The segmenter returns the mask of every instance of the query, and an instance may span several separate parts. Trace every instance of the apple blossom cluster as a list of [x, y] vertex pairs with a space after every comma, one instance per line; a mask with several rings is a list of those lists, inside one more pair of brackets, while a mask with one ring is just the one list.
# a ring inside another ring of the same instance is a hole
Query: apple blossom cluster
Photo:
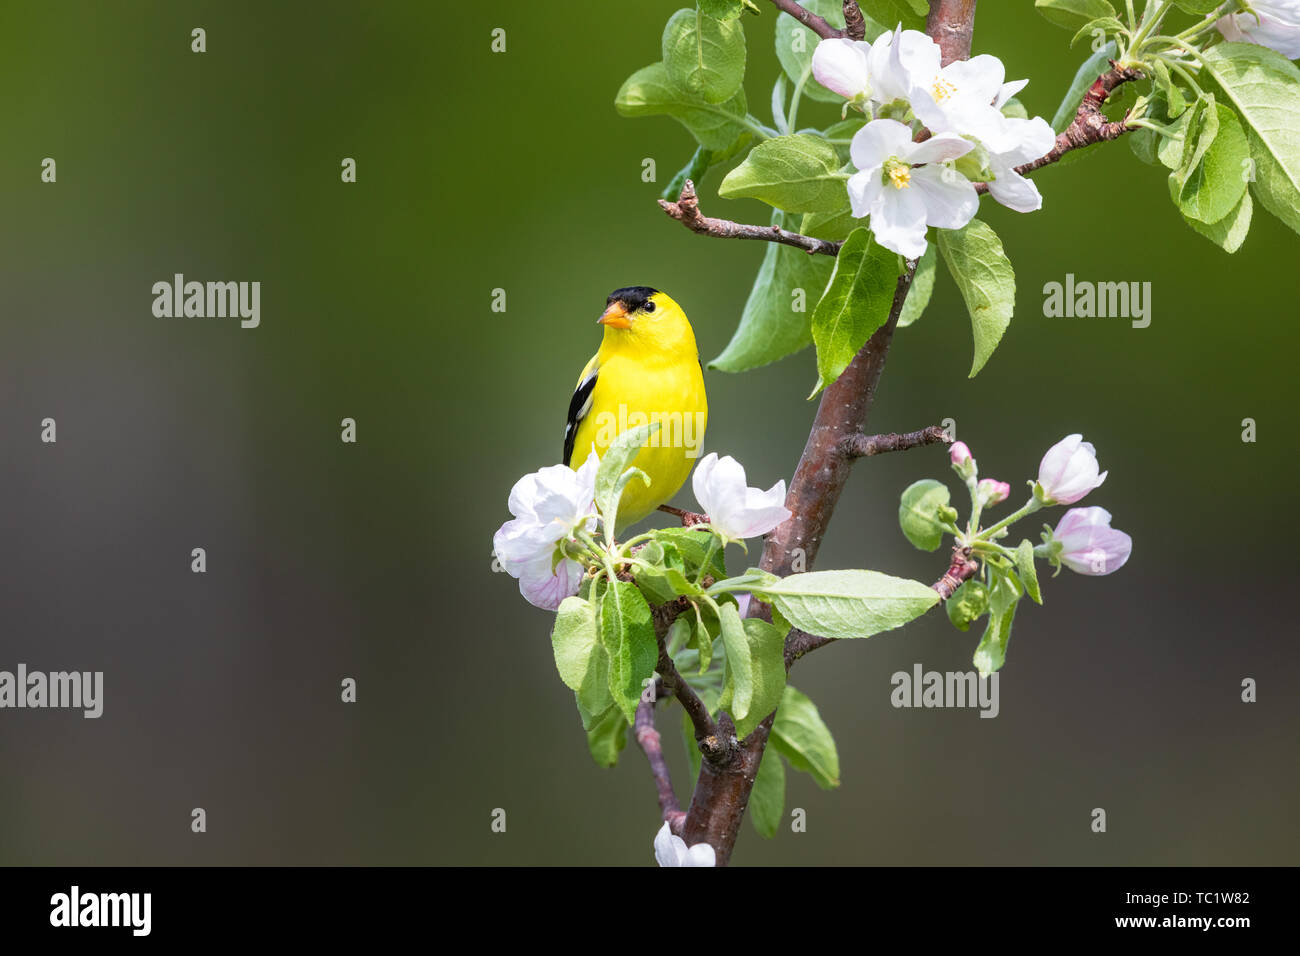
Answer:
[[[986, 182], [993, 199], [1014, 210], [1027, 213], [1041, 208], [1042, 198], [1035, 184], [1016, 172], [1016, 167], [1044, 156], [1055, 146], [1055, 135], [1047, 120], [1004, 115], [1002, 108], [1029, 80], [1005, 81], [1005, 67], [997, 57], [985, 54], [941, 66], [940, 46], [926, 34], [900, 27], [872, 42], [837, 37], [820, 41], [812, 56], [812, 72], [819, 83], [846, 98], [845, 109], [861, 110], [870, 120], [852, 137], [849, 154], [857, 171], [847, 181], [852, 215], [867, 219], [879, 244], [912, 260], [926, 252], [926, 228], [961, 229], [976, 215], [979, 197], [974, 182]], [[921, 128], [930, 134], [917, 143]]]
[[1040, 545], [1025, 539], [1015, 549], [1002, 543], [1013, 523], [1045, 507], [1074, 504], [1102, 485], [1108, 473], [1100, 470], [1094, 446], [1075, 433], [1057, 443], [1043, 455], [1027, 503], [1011, 515], [985, 527], [981, 520], [986, 511], [1010, 498], [1010, 484], [979, 475], [977, 462], [965, 442], [955, 442], [950, 449], [951, 466], [968, 488], [971, 504], [970, 517], [964, 528], [957, 525], [958, 512], [950, 506], [947, 486], [929, 479], [916, 482], [903, 493], [899, 511], [901, 529], [912, 543], [923, 550], [936, 550], [945, 534], [953, 536], [956, 554], [967, 567], [968, 577], [947, 599], [948, 614], [954, 625], [965, 632], [975, 619], [988, 615], [988, 626], [973, 659], [982, 674], [1002, 667], [1016, 607], [1023, 594], [1043, 603], [1034, 561], [1044, 558], [1058, 573], [1062, 566], [1087, 577], [1111, 574], [1128, 562], [1132, 548], [1131, 536], [1111, 526], [1111, 514], [1102, 507], [1071, 507], [1054, 527], [1045, 524]]
[[[596, 505], [596, 484], [600, 460], [594, 449], [576, 471], [563, 465], [548, 466], [519, 479], [510, 492], [508, 506], [513, 519], [504, 523], [494, 535], [494, 554], [501, 568], [518, 580], [521, 595], [536, 607], [556, 611], [565, 598], [578, 593], [587, 568], [600, 561], [601, 549], [592, 535], [603, 520]], [[787, 519], [791, 513], [784, 507], [785, 483], [782, 479], [765, 491], [748, 486], [744, 467], [733, 458], [711, 453], [697, 462], [692, 479], [693, 492], [709, 521], [695, 528], [713, 533], [720, 545], [763, 536]]]

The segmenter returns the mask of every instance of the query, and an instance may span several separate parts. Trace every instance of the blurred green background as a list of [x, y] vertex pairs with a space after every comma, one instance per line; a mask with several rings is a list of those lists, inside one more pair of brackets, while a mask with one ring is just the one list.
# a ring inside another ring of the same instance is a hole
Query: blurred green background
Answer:
[[[490, 544], [516, 477], [557, 460], [568, 393], [599, 338], [593, 322], [611, 288], [640, 283], [668, 290], [691, 315], [706, 362], [728, 342], [764, 249], [694, 236], [664, 217], [653, 200], [693, 146], [672, 119], [620, 119], [611, 103], [625, 76], [659, 57], [659, 34], [675, 3], [7, 3], [0, 12], [0, 74], [4, 80], [0, 404], [0, 668], [104, 670], [105, 716], [0, 711], [0, 863], [648, 864], [659, 817], [644, 758], [633, 746], [613, 772], [592, 765], [571, 696], [554, 674], [546, 614], [525, 604], [509, 577], [491, 572]], [[902, 631], [820, 651], [794, 668], [791, 681], [816, 699], [840, 746], [843, 787], [830, 793], [791, 773], [786, 807], [807, 810], [807, 832], [762, 840], [745, 824], [736, 864], [1287, 864], [1298, 857], [1297, 651], [1293, 606], [1297, 237], [1261, 210], [1243, 251], [1230, 258], [1186, 227], [1168, 200], [1163, 170], [1141, 165], [1122, 142], [1037, 175], [1045, 209], [1023, 216], [984, 202], [1019, 275], [1018, 314], [994, 359], [972, 382], [969, 319], [946, 275], [922, 321], [897, 335], [869, 429], [910, 430], [951, 417], [988, 474], [1021, 486], [1049, 444], [1076, 430], [1095, 443], [1110, 479], [1085, 503], [1105, 505], [1136, 541], [1131, 562], [1106, 580], [1064, 575], [1046, 584], [1046, 606], [1022, 608], [1001, 681], [1001, 716], [891, 708], [889, 676], [899, 669], [967, 670], [976, 640], [934, 613]], [[811, 352], [739, 377], [709, 372], [709, 449], [738, 457], [761, 486], [791, 475], [813, 413]], [[937, 579], [944, 558], [912, 550], [896, 527], [897, 494], [917, 477], [952, 477], [935, 447], [861, 462], [842, 499], [818, 563]], [[981, 4], [974, 47], [1003, 58], [1031, 112], [1050, 116], [1083, 55], [1025, 2]], [[246, 331], [233, 319], [155, 319], [150, 286], [179, 272], [195, 280], [261, 280], [262, 326]], [[1070, 272], [1080, 279], [1152, 282], [1153, 323], [1042, 317], [1042, 286]], [[775, 10], [747, 19], [750, 110], [767, 120]], [[706, 213], [765, 222], [760, 204], [717, 199], [717, 172], [701, 188]], [[684, 800], [685, 766], [675, 709], [659, 718]], [[830, 122], [834, 108], [805, 101], [803, 122]], [[358, 680], [358, 703], [339, 703], [341, 678]], [[191, 548], [207, 548], [208, 573], [190, 573]], [[1240, 703], [1242, 678], [1259, 681], [1259, 703]], [[42, 418], [57, 419], [58, 444], [39, 442]], [[341, 158], [357, 159], [358, 183], [340, 183]], [[357, 419], [357, 444], [339, 442], [342, 417]], [[191, 808], [207, 810], [208, 833], [190, 833]], [[57, 184], [39, 182], [42, 158], [57, 159]], [[1107, 809], [1108, 833], [1089, 831], [1092, 808]], [[1242, 418], [1257, 419], [1258, 443], [1241, 442]], [[207, 30], [207, 53], [190, 52], [190, 30]], [[656, 160], [659, 182], [641, 181], [645, 157]], [[507, 290], [507, 312], [490, 311], [495, 288]], [[506, 53], [489, 50], [496, 27], [506, 29]], [[506, 833], [491, 832], [494, 809], [507, 811]]]

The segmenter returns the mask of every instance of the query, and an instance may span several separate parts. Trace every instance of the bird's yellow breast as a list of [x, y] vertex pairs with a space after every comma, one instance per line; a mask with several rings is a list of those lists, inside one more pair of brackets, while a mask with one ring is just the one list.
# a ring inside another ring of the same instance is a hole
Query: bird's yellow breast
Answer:
[[599, 376], [592, 393], [590, 410], [577, 429], [574, 447], [574, 464], [580, 463], [593, 445], [601, 456], [617, 435], [628, 428], [657, 421], [661, 426], [633, 461], [633, 466], [645, 472], [652, 480], [649, 486], [635, 479], [627, 484], [620, 503], [618, 524], [621, 528], [646, 516], [675, 495], [685, 481], [701, 452], [707, 417], [707, 400], [697, 352], [678, 354], [665, 361], [663, 356], [640, 354], [630, 348], [603, 348], [598, 354]]

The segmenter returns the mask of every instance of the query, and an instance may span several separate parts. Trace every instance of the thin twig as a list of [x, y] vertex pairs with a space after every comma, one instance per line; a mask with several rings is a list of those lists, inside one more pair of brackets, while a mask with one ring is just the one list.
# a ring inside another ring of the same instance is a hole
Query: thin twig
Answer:
[[843, 0], [843, 9], [846, 25], [843, 35], [853, 40], [864, 40], [866, 31], [866, 24], [864, 16], [857, 0]]
[[696, 233], [721, 238], [729, 238], [777, 242], [801, 249], [811, 254], [837, 255], [843, 242], [819, 239], [786, 230], [774, 225], [770, 226], [748, 225], [726, 220], [703, 216], [700, 212], [698, 199], [693, 182], [688, 179], [683, 186], [678, 202], [658, 200], [661, 207], [668, 215]]
[[634, 725], [634, 737], [647, 758], [654, 778], [663, 820], [669, 825], [671, 831], [680, 837], [686, 814], [681, 809], [671, 782], [669, 770], [663, 753], [660, 735], [655, 726], [655, 701], [643, 696], [636, 710]]
[[947, 432], [939, 426], [930, 426], [918, 431], [900, 434], [885, 434], [869, 436], [859, 432], [847, 436], [841, 443], [841, 451], [846, 457], [853, 458], [867, 457], [889, 452], [905, 450], [924, 445], [951, 442]]
[[706, 514], [680, 509], [664, 504], [666, 505], [659, 505], [657, 510], [673, 515], [679, 518], [683, 527], [690, 527], [700, 524], [708, 523], [709, 519]]
[[822, 38], [833, 38], [843, 36], [844, 32], [834, 27], [822, 17], [805, 8], [795, 0], [771, 0], [774, 6], [793, 17]]
[[[1059, 161], [1066, 153], [1098, 143], [1114, 140], [1135, 128], [1127, 124], [1127, 117], [1117, 121], [1109, 121], [1101, 109], [1111, 93], [1124, 83], [1141, 78], [1142, 74], [1134, 69], [1118, 67], [1111, 61], [1112, 69], [1098, 78], [1085, 94], [1071, 124], [1057, 137], [1054, 148], [1044, 156], [1015, 168], [1022, 175], [1028, 175], [1038, 169]], [[987, 192], [987, 183], [976, 183], [976, 189], [981, 193]]]
[[733, 743], [729, 735], [721, 734], [719, 728], [701, 699], [678, 671], [667, 649], [666, 636], [669, 628], [678, 615], [689, 605], [683, 597], [652, 609], [652, 618], [658, 643], [658, 659], [656, 668], [663, 682], [664, 694], [675, 696], [686, 712], [691, 722], [702, 753], [708, 759], [719, 759], [729, 750]]

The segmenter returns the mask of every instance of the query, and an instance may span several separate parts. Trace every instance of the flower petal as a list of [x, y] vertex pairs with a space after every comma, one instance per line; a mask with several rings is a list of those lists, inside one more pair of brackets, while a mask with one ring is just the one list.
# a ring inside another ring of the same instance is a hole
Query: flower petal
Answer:
[[926, 212], [926, 222], [939, 228], [958, 229], [968, 224], [978, 210], [979, 198], [973, 184], [963, 176], [946, 167], [926, 166], [912, 169], [912, 188], [923, 198]]

